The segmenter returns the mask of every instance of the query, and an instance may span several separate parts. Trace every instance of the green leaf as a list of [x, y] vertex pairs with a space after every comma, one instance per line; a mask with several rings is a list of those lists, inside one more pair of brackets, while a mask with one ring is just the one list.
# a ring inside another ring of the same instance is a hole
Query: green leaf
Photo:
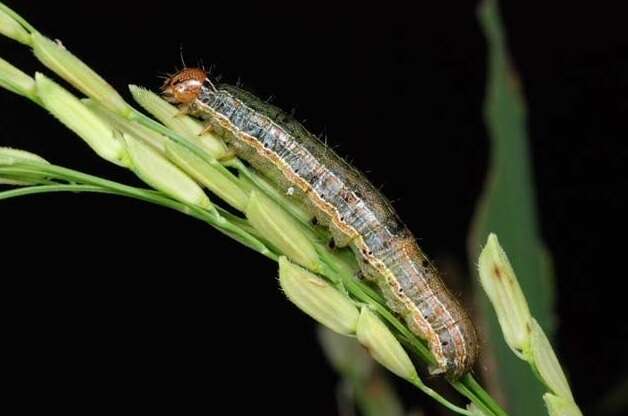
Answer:
[[[529, 304], [530, 310], [546, 333], [551, 337], [553, 325], [553, 279], [547, 256], [540, 236], [536, 210], [536, 203], [529, 155], [524, 102], [517, 75], [511, 65], [495, 0], [484, 0], [479, 9], [479, 19], [487, 39], [489, 53], [487, 91], [485, 106], [485, 117], [492, 144], [489, 172], [485, 189], [478, 206], [470, 238], [470, 258], [477, 259], [483, 244], [490, 232], [499, 235], [501, 245], [508, 254]], [[490, 354], [495, 361], [494, 387], [499, 385], [513, 415], [540, 415], [545, 413], [542, 396], [544, 390], [527, 365], [512, 354], [502, 337], [498, 323], [487, 301], [484, 297], [483, 312], [487, 322], [487, 329]]]

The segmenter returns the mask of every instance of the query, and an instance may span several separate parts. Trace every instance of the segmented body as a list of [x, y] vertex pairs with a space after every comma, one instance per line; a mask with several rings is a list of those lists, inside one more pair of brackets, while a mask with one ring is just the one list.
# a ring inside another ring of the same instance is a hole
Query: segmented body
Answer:
[[[400, 220], [387, 200], [368, 180], [283, 111], [260, 100], [246, 91], [227, 85], [214, 86], [206, 82], [185, 97], [188, 111], [208, 121], [215, 132], [222, 136], [235, 153], [271, 179], [277, 186], [290, 191], [292, 197], [302, 201], [323, 225], [328, 226], [337, 246], [350, 246], [359, 262], [362, 273], [368, 278], [376, 282], [393, 310], [403, 317], [411, 330], [426, 341], [438, 363], [434, 370], [455, 379], [469, 371], [477, 356], [478, 350], [475, 330], [467, 314], [444, 285], [437, 271], [419, 248], [413, 235]], [[177, 80], [175, 75], [169, 82], [170, 87], [182, 86], [187, 77]], [[170, 101], [184, 101], [178, 95], [169, 93]]]

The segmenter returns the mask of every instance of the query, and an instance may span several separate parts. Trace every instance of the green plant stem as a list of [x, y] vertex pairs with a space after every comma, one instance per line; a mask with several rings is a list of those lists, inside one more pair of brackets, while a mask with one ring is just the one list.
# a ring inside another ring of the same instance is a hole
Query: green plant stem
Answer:
[[[357, 280], [354, 275], [347, 275], [347, 267], [342, 268], [338, 267], [338, 260], [323, 255], [323, 262], [337, 273], [341, 278], [340, 284], [356, 299], [369, 305], [387, 322], [391, 325], [400, 339], [414, 354], [418, 355], [420, 359], [428, 364], [435, 364], [436, 362], [430, 351], [420, 339], [413, 333], [383, 305], [383, 298], [369, 286]], [[476, 381], [472, 375], [468, 374], [458, 381], [448, 380], [454, 388], [487, 413], [497, 416], [507, 416], [507, 414]], [[339, 283], [338, 278], [333, 273], [323, 270], [323, 274], [335, 283]]]
[[468, 416], [472, 416], [471, 412], [467, 410], [455, 405], [448, 401], [435, 391], [427, 386], [419, 379], [416, 379], [411, 381], [414, 385], [427, 395], [447, 408], [451, 410], [456, 413]]
[[475, 379], [471, 374], [467, 374], [457, 383], [459, 383], [472, 391], [485, 404], [494, 411], [497, 416], [507, 416], [507, 414], [493, 398]]
[[[354, 297], [372, 306], [379, 315], [387, 322], [392, 325], [397, 334], [406, 344], [410, 344], [412, 352], [419, 356], [423, 361], [429, 364], [435, 364], [435, 360], [425, 345], [412, 333], [387, 309], [368, 295], [362, 288], [363, 284], [354, 280], [348, 285], [347, 289]], [[507, 414], [488, 394], [475, 380], [470, 374], [468, 374], [460, 380], [455, 381], [447, 380], [454, 388], [487, 413], [491, 413], [497, 416], [507, 416]]]
[[[162, 195], [157, 192], [129, 187], [125, 185], [113, 183], [111, 181], [101, 180], [107, 183], [107, 187], [95, 185], [81, 184], [69, 184], [39, 185], [31, 186], [0, 192], [0, 200], [36, 194], [54, 192], [87, 192], [111, 194], [129, 197], [153, 203], [171, 208], [213, 225], [213, 220], [208, 220], [208, 216], [203, 210], [197, 209], [170, 199]], [[464, 415], [472, 415], [468, 411], [453, 404], [435, 391], [426, 386], [421, 380], [417, 379], [412, 381], [414, 385], [426, 394], [447, 408], [457, 413]], [[25, 169], [13, 169], [14, 173], [27, 173], [31, 173], [33, 170]], [[0, 168], [0, 173], [4, 173], [7, 168]], [[275, 256], [267, 256], [275, 260], [279, 259]], [[379, 306], [376, 302], [374, 306]]]
[[[156, 192], [132, 187], [58, 166], [37, 164], [34, 168], [19, 168], [15, 166], [0, 168], [0, 172], [14, 175], [46, 173], [61, 179], [73, 182], [79, 182], [93, 186], [81, 188], [85, 191], [107, 193], [123, 195], [169, 207], [204, 221], [235, 240], [267, 257], [277, 261], [278, 254], [269, 249], [254, 233], [243, 230], [241, 218], [237, 225], [227, 219], [229, 217], [238, 218], [221, 209], [214, 208], [209, 211], [169, 199]], [[385, 300], [369, 286], [355, 279], [355, 270], [323, 248], [320, 253], [324, 263], [328, 266], [321, 273], [331, 281], [340, 285], [356, 299], [370, 305], [376, 313], [392, 326], [398, 336], [420, 359], [428, 364], [435, 364], [435, 360], [426, 345], [384, 306]], [[506, 416], [506, 414], [475, 381], [471, 376], [467, 376], [463, 381], [449, 381], [454, 388], [487, 413], [497, 416]], [[153, 120], [138, 112], [134, 120], [159, 133], [164, 134], [192, 151], [214, 166], [219, 165], [230, 175], [228, 170], [196, 145]], [[62, 190], [52, 185], [48, 188], [40, 187], [31, 187], [31, 193], [52, 192]], [[240, 162], [236, 168], [257, 185], [258, 185], [246, 167]], [[7, 194], [17, 196], [30, 194], [24, 187], [25, 193]], [[315, 234], [321, 234], [316, 232], [311, 224], [306, 225]], [[81, 190], [77, 187], [64, 189], [68, 191]], [[95, 187], [100, 187], [100, 191], [94, 191]]]
[[[173, 200], [156, 191], [133, 187], [58, 166], [38, 163], [22, 162], [18, 164], [0, 167], [0, 174], [11, 175], [19, 178], [20, 175], [46, 174], [52, 177], [75, 183], [67, 184], [52, 184], [45, 178], [46, 184], [26, 187], [0, 192], [0, 200], [21, 196], [50, 192], [90, 192], [120, 195], [150, 202], [176, 210], [208, 223], [227, 235], [271, 259], [278, 261], [278, 255], [269, 249], [255, 237], [242, 230], [240, 223], [236, 224], [226, 220], [220, 221], [223, 216], [216, 211], [209, 211]], [[383, 298], [369, 286], [355, 279], [354, 275], [349, 272], [353, 269], [338, 258], [327, 253], [322, 257], [327, 266], [322, 273], [331, 281], [342, 286], [356, 299], [369, 305], [394, 328], [397, 335], [410, 350], [425, 362], [433, 364], [435, 361], [424, 344], [413, 334], [386, 308], [382, 304]], [[467, 375], [462, 380], [450, 383], [461, 393], [487, 413], [502, 416], [506, 415], [476, 382], [471, 376]], [[459, 413], [468, 414], [467, 411], [452, 404], [419, 381], [413, 383], [424, 392], [445, 406]], [[229, 220], [245, 221], [221, 209]]]
[[491, 405], [481, 398], [487, 394], [486, 391], [477, 385], [476, 381], [470, 382], [474, 378], [470, 375], [466, 375], [462, 380], [456, 381], [449, 381], [452, 386], [461, 394], [470, 400], [486, 414], [489, 414], [497, 416], [508, 416], [506, 412], [496, 403]]
[[358, 300], [367, 304], [389, 323], [397, 333], [411, 344], [421, 359], [429, 364], [435, 364], [436, 362], [428, 348], [397, 318], [383, 305], [385, 302], [382, 296], [376, 292], [369, 286], [357, 280], [354, 273], [350, 273], [348, 268], [338, 264], [338, 260], [327, 253], [321, 253], [323, 262], [332, 270], [330, 271], [324, 269], [322, 273], [336, 284], [340, 284], [343, 289], [347, 291]]
[[[20, 174], [44, 174], [70, 183], [53, 183], [48, 179], [41, 179], [37, 185], [0, 192], [0, 199], [10, 198], [48, 192], [93, 192], [120, 195], [150, 202], [176, 210], [203, 221], [244, 245], [267, 257], [277, 261], [280, 253], [273, 250], [245, 220], [218, 207], [204, 209], [176, 201], [156, 191], [132, 187], [54, 165], [19, 163], [0, 167], [0, 174], [18, 178]], [[434, 364], [435, 360], [424, 343], [405, 326], [386, 306], [382, 296], [365, 283], [355, 279], [356, 268], [336, 253], [331, 253], [326, 247], [318, 251], [326, 266], [323, 271], [325, 277], [347, 292], [355, 299], [371, 306], [375, 312], [387, 322], [404, 345], [415, 355], [428, 364]], [[136, 110], [125, 115], [127, 120], [138, 123], [158, 133], [162, 134], [191, 151], [205, 162], [226, 174], [233, 175], [224, 165], [208, 154], [198, 145]], [[507, 415], [469, 374], [458, 381], [449, 381], [454, 388], [489, 415], [504, 416]], [[245, 176], [264, 192], [285, 208], [284, 202], [280, 197], [273, 196], [250, 170], [238, 158], [224, 164], [237, 169], [239, 174]], [[416, 386], [451, 410], [469, 414], [469, 412], [454, 405], [420, 382], [421, 386]], [[20, 16], [0, 2], [0, 8], [31, 32], [36, 32], [36, 29]], [[304, 222], [313, 235], [321, 236], [320, 230], [314, 227], [296, 211], [286, 208], [295, 217]], [[40, 105], [39, 100], [32, 100]]]
[[[271, 192], [265, 183], [260, 182], [259, 178], [246, 167], [240, 160], [236, 158], [229, 161], [224, 164], [207, 154], [204, 150], [194, 143], [169, 128], [137, 111], [134, 111], [129, 119], [148, 128], [157, 133], [164, 135], [176, 143], [181, 145], [210, 165], [215, 168], [228, 177], [234, 177], [233, 173], [227, 169], [226, 165], [234, 168], [249, 180], [260, 190], [266, 195], [284, 207], [286, 206], [285, 201], [281, 201], [277, 200], [275, 193]], [[313, 228], [311, 223], [304, 219], [302, 213], [297, 211], [290, 205], [287, 210], [296, 218], [300, 220], [306, 227], [316, 234], [321, 235], [318, 231]]]
[[[277, 261], [279, 256], [269, 249], [254, 236], [248, 233], [238, 226], [231, 223], [216, 210], [210, 211], [191, 205], [185, 204], [166, 197], [159, 192], [133, 187], [58, 166], [38, 163], [20, 162], [22, 166], [16, 165], [0, 167], [0, 174], [18, 175], [23, 174], [47, 174], [56, 178], [70, 182], [94, 186], [109, 191], [106, 193], [113, 193], [151, 202], [174, 209], [202, 220], [227, 235], [267, 257]], [[14, 191], [5, 191], [2, 195]], [[29, 189], [30, 187], [21, 189]]]

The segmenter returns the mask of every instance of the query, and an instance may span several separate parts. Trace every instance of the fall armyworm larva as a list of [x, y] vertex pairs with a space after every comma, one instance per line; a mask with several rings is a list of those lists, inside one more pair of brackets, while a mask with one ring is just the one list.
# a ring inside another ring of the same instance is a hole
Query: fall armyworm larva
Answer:
[[362, 273], [369, 279], [375, 281], [387, 300], [389, 307], [402, 316], [411, 330], [426, 341], [438, 363], [433, 373], [444, 373], [451, 378], [458, 378], [470, 370], [479, 354], [475, 329], [468, 315], [444, 285], [437, 271], [420, 249], [413, 235], [398, 217], [387, 200], [365, 177], [317, 139], [298, 122], [281, 110], [236, 87], [225, 85], [216, 86], [209, 80], [205, 71], [197, 68], [186, 68], [168, 79], [163, 88], [164, 95], [169, 101], [179, 104], [189, 113], [208, 121], [210, 129], [222, 137], [230, 148], [292, 197], [303, 202], [321, 224], [330, 228], [336, 247], [350, 246], [359, 262]]

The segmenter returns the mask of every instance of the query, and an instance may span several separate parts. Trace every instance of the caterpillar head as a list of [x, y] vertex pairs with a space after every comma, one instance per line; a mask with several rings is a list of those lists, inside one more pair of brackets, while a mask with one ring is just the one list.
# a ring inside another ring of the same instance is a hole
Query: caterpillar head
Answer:
[[199, 68], [185, 68], [167, 78], [161, 89], [163, 97], [169, 102], [176, 104], [181, 104], [185, 105], [190, 104], [198, 97], [201, 92], [204, 85], [208, 85], [210, 89], [215, 90], [214, 86], [208, 78], [206, 70]]

